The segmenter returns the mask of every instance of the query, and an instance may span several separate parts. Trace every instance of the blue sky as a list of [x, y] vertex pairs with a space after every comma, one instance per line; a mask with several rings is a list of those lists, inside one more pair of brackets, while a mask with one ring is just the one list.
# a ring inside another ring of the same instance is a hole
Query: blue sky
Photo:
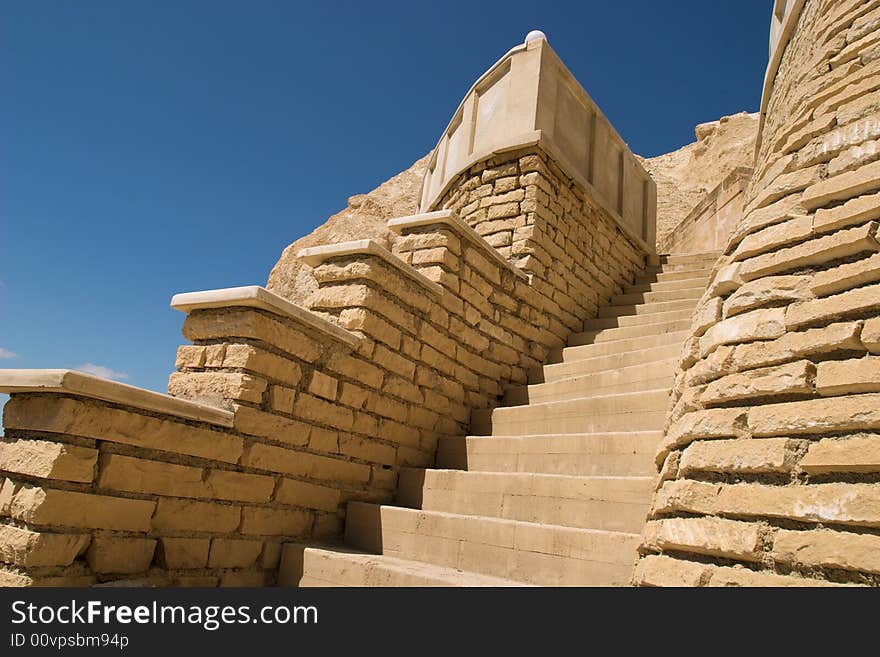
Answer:
[[742, 110], [757, 111], [766, 59], [771, 0], [519, 2], [296, 2], [193, 0], [142, 2], [0, 2], [0, 367], [30, 368], [94, 366], [133, 384], [164, 392], [184, 317], [167, 306], [175, 292], [264, 283], [282, 248], [344, 207], [348, 196], [369, 191], [431, 149], [472, 81], [534, 27], [546, 32], [550, 42], [635, 152], [651, 157], [693, 141], [693, 125]]

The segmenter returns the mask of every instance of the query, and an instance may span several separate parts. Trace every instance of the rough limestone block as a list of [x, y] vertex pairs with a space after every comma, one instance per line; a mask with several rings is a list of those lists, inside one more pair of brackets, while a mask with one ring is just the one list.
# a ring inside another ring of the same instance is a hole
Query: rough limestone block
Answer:
[[716, 409], [700, 410], [685, 414], [674, 423], [667, 432], [658, 449], [656, 460], [657, 466], [661, 464], [671, 449], [685, 445], [697, 439], [712, 439], [736, 437], [743, 434], [747, 427], [748, 408], [732, 408], [730, 409]]
[[840, 294], [801, 303], [793, 304], [786, 309], [785, 316], [786, 327], [791, 330], [815, 323], [832, 321], [843, 317], [857, 315], [880, 309], [880, 284], [876, 284], [851, 290]]
[[283, 478], [275, 495], [274, 501], [285, 504], [331, 512], [335, 512], [340, 504], [341, 496], [341, 491], [335, 488], [328, 487], [291, 479]]
[[633, 579], [633, 583], [638, 586], [667, 587], [694, 587], [701, 586], [708, 578], [712, 568], [706, 564], [682, 560], [660, 555], [649, 555], [642, 558], [637, 562]]
[[873, 318], [866, 321], [865, 322], [861, 332], [861, 342], [872, 354], [880, 354], [880, 318]]
[[832, 269], [815, 273], [810, 282], [810, 288], [816, 296], [826, 296], [835, 294], [867, 284], [880, 281], [880, 252], [865, 259], [841, 265]]
[[747, 235], [761, 229], [805, 214], [806, 210], [800, 201], [801, 194], [794, 194], [783, 198], [765, 207], [753, 210], [745, 214], [744, 219], [731, 235], [730, 246], [736, 245]]
[[803, 301], [813, 298], [810, 276], [773, 276], [758, 279], [745, 284], [724, 301], [724, 318], [740, 314], [763, 306], [777, 305], [781, 302]]
[[828, 209], [820, 209], [816, 211], [813, 222], [813, 230], [818, 233], [831, 231], [880, 219], [880, 192], [869, 195], [861, 196], [850, 200], [842, 205]]
[[246, 535], [285, 536], [305, 536], [309, 531], [312, 525], [313, 515], [307, 511], [296, 509], [269, 508], [261, 507], [245, 507], [242, 516], [241, 533]]
[[880, 573], [880, 536], [819, 529], [812, 531], [801, 531], [781, 530], [776, 534], [772, 554], [774, 559], [781, 562], [872, 573]]
[[707, 330], [721, 319], [724, 300], [719, 297], [712, 297], [705, 303], [700, 306], [695, 310], [691, 326], [691, 335], [695, 337], [702, 336]]
[[261, 349], [253, 345], [241, 344], [228, 344], [223, 355], [222, 366], [226, 368], [244, 369], [254, 372], [271, 381], [277, 381], [286, 385], [296, 387], [302, 376], [302, 368], [298, 363]]
[[75, 399], [39, 396], [23, 397], [15, 396], [4, 406], [4, 424], [7, 429], [22, 429], [78, 436], [206, 458], [236, 463], [242, 451], [242, 438], [227, 433], [157, 418]]
[[876, 240], [877, 222], [872, 222], [861, 226], [847, 229], [793, 246], [751, 258], [742, 262], [740, 272], [743, 279], [747, 281], [804, 267], [819, 265], [841, 258], [849, 257], [865, 251], [880, 251], [880, 242]]
[[788, 576], [766, 571], [755, 571], [740, 567], [719, 567], [712, 569], [711, 577], [706, 585], [710, 587], [747, 587], [751, 588], [762, 587], [817, 587], [844, 586], [826, 580], [795, 576]]
[[801, 460], [799, 465], [802, 470], [810, 474], [847, 473], [865, 473], [880, 472], [880, 436], [868, 434], [857, 434], [841, 438], [825, 438], [811, 444], [806, 454]]
[[311, 477], [325, 480], [367, 482], [370, 477], [370, 466], [325, 456], [291, 450], [272, 445], [252, 444], [242, 460], [242, 464], [254, 468], [303, 477]]
[[110, 537], [96, 536], [92, 540], [86, 553], [86, 559], [91, 569], [97, 573], [142, 573], [148, 570], [153, 557], [157, 541], [155, 539]]
[[709, 382], [735, 369], [732, 366], [732, 360], [737, 347], [733, 346], [721, 346], [716, 349], [704, 359], [699, 361], [687, 370], [685, 377], [685, 385], [690, 386], [698, 386]]
[[211, 542], [210, 553], [207, 565], [212, 568], [248, 568], [255, 564], [262, 551], [262, 541], [218, 538], [214, 538]]
[[802, 361], [741, 372], [722, 377], [709, 384], [700, 396], [700, 401], [704, 404], [714, 404], [750, 398], [799, 393], [812, 393], [814, 389], [813, 384], [816, 368], [810, 361]]
[[748, 424], [755, 436], [777, 436], [793, 434], [802, 435], [830, 432], [871, 430], [880, 428], [880, 394], [865, 394], [828, 399], [819, 399], [753, 407], [749, 412]]
[[189, 345], [183, 345], [178, 347], [175, 364], [176, 369], [181, 370], [192, 368], [201, 368], [205, 366], [206, 350], [205, 346]]
[[159, 531], [200, 531], [220, 533], [227, 533], [235, 531], [239, 526], [241, 519], [241, 507], [233, 505], [164, 497], [159, 498], [155, 513], [152, 519], [152, 529]]
[[760, 561], [762, 554], [762, 544], [760, 536], [760, 526], [755, 523], [741, 522], [711, 517], [698, 518], [671, 518], [648, 522], [644, 534], [644, 546], [653, 550], [673, 550], [753, 561]]
[[863, 351], [862, 343], [859, 338], [862, 326], [857, 322], [831, 324], [826, 327], [797, 332], [790, 332], [775, 340], [743, 344], [735, 347], [735, 353], [726, 364], [732, 370], [750, 369], [810, 356], [849, 351]]
[[88, 546], [91, 537], [86, 534], [72, 534], [37, 532], [0, 523], [0, 561], [22, 567], [69, 566]]
[[292, 414], [294, 398], [296, 393], [294, 389], [279, 385], [273, 385], [269, 390], [269, 401], [270, 405], [273, 410], [288, 414]]
[[780, 337], [786, 332], [785, 309], [781, 308], [755, 310], [723, 320], [709, 329], [701, 339], [700, 347], [702, 356], [705, 357], [721, 345], [726, 345], [757, 340], [766, 340]]
[[156, 501], [132, 499], [54, 489], [27, 486], [23, 486], [15, 493], [10, 506], [10, 511], [13, 518], [29, 524], [118, 530], [125, 531], [143, 532], [150, 530], [150, 519], [156, 505]]
[[801, 241], [810, 237], [813, 229], [811, 216], [801, 216], [766, 228], [749, 235], [738, 245], [732, 255], [733, 261], [738, 261], [767, 252], [792, 243]]
[[248, 406], [241, 405], [235, 407], [234, 426], [237, 431], [245, 434], [259, 436], [283, 443], [296, 446], [303, 446], [308, 443], [311, 427], [307, 424], [279, 415], [265, 412]]
[[259, 404], [267, 387], [267, 380], [247, 374], [231, 372], [226, 372], [204, 371], [206, 372], [175, 372], [169, 376], [168, 393], [173, 396], [197, 401], [211, 405], [221, 405], [228, 400], [240, 400]]
[[728, 295], [740, 287], [744, 282], [740, 272], [741, 265], [738, 263], [731, 263], [720, 268], [710, 282], [707, 295], [723, 297]]
[[212, 499], [253, 502], [266, 502], [271, 498], [275, 485], [275, 477], [238, 472], [227, 470], [210, 470], [206, 480], [206, 487], [211, 493], [207, 496]]
[[806, 208], [810, 210], [823, 207], [834, 201], [847, 200], [865, 193], [880, 189], [880, 161], [862, 167], [860, 170], [837, 175], [812, 185], [805, 190], [801, 201]]
[[867, 356], [863, 358], [838, 361], [827, 361], [817, 364], [816, 389], [822, 396], [832, 396], [857, 393], [880, 392], [880, 357], [874, 356]]
[[776, 473], [789, 472], [794, 466], [797, 442], [786, 438], [744, 439], [693, 442], [684, 450], [680, 462], [680, 472], [685, 475], [696, 472], [741, 473]]
[[0, 517], [6, 517], [10, 515], [12, 502], [16, 492], [21, 488], [21, 484], [13, 481], [12, 479], [0, 477]]
[[159, 556], [159, 563], [167, 569], [191, 569], [204, 568], [207, 564], [211, 539], [205, 538], [190, 538], [164, 537], [160, 539]]
[[64, 480], [78, 482], [92, 482], [98, 454], [97, 450], [63, 443], [41, 440], [13, 439], [0, 443], [0, 470], [43, 478]]
[[817, 165], [812, 167], [802, 168], [779, 176], [762, 188], [750, 203], [746, 211], [765, 207], [771, 203], [782, 198], [801, 191], [818, 182], [820, 178], [820, 167]]
[[137, 458], [116, 454], [103, 454], [101, 461], [100, 474], [98, 480], [98, 487], [106, 489], [173, 496], [210, 498], [210, 491], [203, 480], [203, 469], [164, 462]]

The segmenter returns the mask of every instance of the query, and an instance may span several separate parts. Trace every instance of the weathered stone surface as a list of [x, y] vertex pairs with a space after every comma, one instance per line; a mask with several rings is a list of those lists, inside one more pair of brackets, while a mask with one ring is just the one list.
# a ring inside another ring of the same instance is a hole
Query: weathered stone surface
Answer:
[[235, 429], [245, 434], [260, 436], [279, 442], [291, 445], [302, 446], [308, 443], [311, 429], [310, 425], [287, 417], [262, 411], [248, 406], [235, 406]]
[[710, 439], [734, 437], [744, 434], [748, 415], [748, 409], [742, 408], [733, 408], [729, 409], [716, 409], [700, 410], [685, 414], [671, 425], [658, 449], [657, 458], [658, 467], [663, 461], [670, 449], [688, 444], [696, 439]]
[[64, 443], [41, 440], [14, 439], [0, 442], [0, 470], [43, 478], [64, 480], [78, 482], [91, 482], [94, 475], [94, 467], [97, 461], [98, 450]]
[[824, 438], [811, 444], [806, 454], [801, 460], [799, 465], [802, 470], [810, 474], [845, 473], [857, 473], [880, 472], [880, 435], [870, 434], [856, 434], [840, 438]]
[[711, 517], [698, 518], [673, 518], [647, 522], [643, 544], [650, 549], [663, 550], [677, 550], [722, 557], [736, 558], [751, 561], [760, 561], [762, 554], [762, 544], [760, 536], [760, 525]]
[[827, 209], [820, 209], [815, 212], [813, 223], [813, 229], [817, 232], [827, 232], [880, 219], [880, 192], [851, 199], [842, 205]]
[[102, 458], [98, 483], [99, 487], [112, 490], [159, 494], [180, 497], [210, 497], [210, 492], [203, 479], [203, 469], [164, 462], [130, 457], [118, 454], [105, 454]]
[[155, 513], [152, 519], [152, 529], [159, 531], [200, 531], [222, 533], [234, 532], [239, 526], [241, 519], [241, 508], [238, 506], [208, 502], [163, 497], [159, 498]]
[[817, 183], [807, 188], [802, 198], [802, 203], [809, 209], [821, 208], [833, 201], [847, 200], [865, 193], [880, 189], [880, 161], [865, 166], [856, 171], [840, 174]]
[[91, 538], [86, 534], [72, 534], [37, 532], [0, 523], [0, 561], [22, 567], [67, 566], [85, 550]]
[[206, 480], [206, 485], [210, 493], [209, 497], [213, 499], [254, 502], [266, 502], [271, 498], [275, 484], [274, 477], [224, 470], [210, 470]]
[[828, 361], [817, 364], [816, 389], [822, 396], [832, 396], [848, 394], [872, 392], [880, 392], [880, 357], [874, 356], [867, 356], [863, 358], [838, 361]]
[[634, 584], [638, 586], [667, 587], [694, 587], [702, 585], [708, 579], [712, 568], [706, 564], [676, 559], [670, 557], [657, 555], [649, 555], [640, 559], [637, 563], [633, 580]]
[[262, 541], [218, 538], [214, 538], [211, 543], [208, 566], [212, 568], [248, 568], [255, 564], [262, 550]]
[[788, 472], [794, 467], [797, 442], [786, 438], [767, 438], [765, 439], [748, 439], [705, 441], [692, 442], [684, 451], [680, 460], [680, 472], [685, 475], [695, 472], [742, 473], [767, 473]]
[[872, 354], [880, 354], [880, 318], [874, 318], [866, 320], [861, 332], [861, 342]]
[[819, 529], [811, 531], [800, 531], [780, 530], [775, 537], [772, 554], [774, 559], [781, 562], [875, 573], [880, 573], [880, 536]]
[[317, 485], [306, 482], [284, 478], [281, 482], [275, 495], [275, 502], [326, 511], [335, 512], [340, 502], [341, 491], [335, 488]]
[[810, 288], [816, 296], [825, 296], [838, 293], [870, 283], [880, 282], [880, 252], [867, 258], [856, 262], [844, 264], [831, 269], [815, 273], [810, 282]]
[[182, 538], [164, 537], [160, 539], [159, 554], [159, 563], [168, 569], [190, 569], [203, 568], [207, 565], [210, 543], [210, 538]]
[[856, 316], [869, 311], [880, 309], [880, 284], [859, 288], [828, 297], [791, 305], [785, 311], [785, 322], [790, 330], [810, 325], [814, 323], [831, 321], [848, 316]]
[[156, 505], [156, 501], [125, 498], [63, 490], [26, 486], [22, 486], [14, 495], [10, 507], [12, 517], [32, 525], [108, 529], [147, 532], [150, 527], [150, 518]]
[[728, 363], [729, 367], [740, 370], [760, 367], [808, 356], [853, 350], [862, 351], [862, 345], [859, 337], [861, 326], [856, 322], [830, 324], [826, 327], [797, 332], [790, 332], [775, 340], [738, 345]]
[[807, 276], [774, 276], [758, 279], [745, 284], [732, 294], [724, 303], [724, 317], [729, 317], [758, 308], [769, 305], [777, 305], [781, 302], [801, 301], [813, 298], [811, 290], [811, 277]]
[[248, 344], [227, 344], [225, 348], [222, 363], [223, 368], [238, 368], [252, 371], [271, 381], [277, 381], [290, 386], [295, 386], [300, 382], [302, 375], [302, 369], [300, 365], [293, 361]]
[[723, 320], [709, 329], [701, 339], [700, 347], [703, 358], [719, 346], [751, 341], [778, 338], [786, 332], [785, 310], [781, 308], [755, 310]]
[[709, 384], [700, 396], [700, 401], [706, 405], [745, 399], [749, 398], [800, 393], [812, 393], [814, 389], [813, 384], [816, 368], [811, 362], [803, 360], [788, 364], [757, 369], [733, 374], [719, 378]]
[[818, 587], [842, 586], [825, 580], [796, 576], [788, 576], [766, 571], [755, 571], [740, 567], [721, 567], [713, 569], [707, 586], [714, 587]]
[[260, 404], [267, 385], [266, 380], [251, 375], [234, 372], [207, 372], [176, 372], [169, 375], [168, 392], [172, 396], [184, 398], [212, 405], [222, 405], [229, 400], [242, 400]]
[[719, 297], [713, 297], [698, 307], [694, 314], [691, 327], [692, 336], [697, 337], [702, 336], [707, 330], [721, 319], [722, 314], [723, 300]]
[[95, 536], [92, 540], [86, 553], [86, 559], [91, 569], [97, 573], [126, 573], [130, 574], [146, 572], [152, 560], [157, 541], [154, 539]]
[[756, 436], [773, 436], [795, 434], [813, 434], [831, 431], [860, 431], [880, 428], [880, 394], [865, 394], [828, 399], [820, 399], [761, 406], [756, 406], [749, 411], [748, 425]]
[[712, 279], [709, 285], [708, 292], [709, 296], [726, 296], [733, 292], [741, 286], [744, 281], [740, 273], [741, 266], [740, 263], [732, 263], [723, 266], [719, 269]]
[[812, 218], [808, 216], [801, 216], [766, 228], [749, 235], [738, 245], [732, 255], [734, 261], [742, 260], [796, 242], [806, 239], [812, 234]]
[[303, 536], [307, 534], [312, 525], [313, 517], [310, 513], [296, 509], [279, 509], [259, 507], [246, 507], [243, 511], [241, 533], [249, 535]]

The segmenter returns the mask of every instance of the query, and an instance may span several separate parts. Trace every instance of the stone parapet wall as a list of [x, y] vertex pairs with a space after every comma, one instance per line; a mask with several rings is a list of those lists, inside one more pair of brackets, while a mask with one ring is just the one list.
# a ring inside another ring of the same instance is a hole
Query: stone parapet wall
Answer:
[[31, 383], [25, 387], [0, 375], [0, 389], [13, 393], [5, 409], [6, 434], [0, 445], [1, 582], [13, 585], [89, 584], [122, 580], [140, 584], [255, 585], [273, 583], [281, 543], [287, 540], [331, 539], [341, 535], [347, 501], [389, 502], [393, 497], [400, 466], [431, 466], [439, 439], [467, 434], [472, 411], [493, 407], [507, 385], [525, 383], [527, 370], [537, 366], [608, 299], [644, 269], [647, 253], [537, 145], [476, 164], [450, 189], [446, 204], [465, 213], [466, 222], [449, 210], [395, 219], [388, 226], [397, 234], [391, 252], [369, 240], [306, 249], [300, 255], [313, 269], [317, 287], [305, 310], [261, 288], [241, 288], [177, 295], [171, 304], [187, 314], [182, 333], [193, 343], [180, 347], [166, 397], [124, 386], [113, 396], [67, 383], [48, 390], [38, 384], [39, 372], [19, 373]]
[[642, 585], [811, 585], [880, 583], [880, 259], [880, 148], [880, 2], [860, 0], [807, 0], [780, 60], [771, 93], [743, 220], [734, 231], [707, 292], [699, 304], [677, 373], [666, 433], [657, 460], [660, 481], [633, 581]]

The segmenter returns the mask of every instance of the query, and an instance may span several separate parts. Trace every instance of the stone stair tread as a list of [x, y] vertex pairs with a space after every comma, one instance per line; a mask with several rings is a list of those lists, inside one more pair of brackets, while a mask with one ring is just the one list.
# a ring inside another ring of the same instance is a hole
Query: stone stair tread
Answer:
[[615, 327], [588, 331], [572, 334], [569, 338], [567, 346], [585, 346], [595, 344], [601, 344], [640, 337], [651, 336], [687, 331], [691, 324], [691, 317], [682, 320], [668, 321], [629, 327]]
[[613, 328], [617, 328], [679, 320], [689, 320], [692, 315], [692, 310], [674, 310], [670, 311], [658, 312], [639, 315], [627, 315], [615, 317], [605, 317], [586, 320], [583, 325], [583, 332], [598, 329]]
[[[562, 348], [552, 351], [548, 360], [561, 361], [563, 349], [577, 347], [584, 349], [584, 353], [594, 353], [598, 356], [613, 354], [626, 351], [634, 351], [672, 344], [682, 344], [687, 339], [689, 332], [685, 330], [660, 333], [648, 336], [627, 337], [584, 344], [568, 344]], [[587, 351], [586, 347], [593, 347]]]
[[[378, 587], [525, 587], [533, 585], [522, 582], [480, 574], [428, 563], [356, 551], [342, 546], [302, 546], [303, 553], [301, 573], [286, 572], [285, 561], [290, 562], [290, 558], [283, 559], [279, 575], [279, 584], [283, 586]], [[285, 544], [285, 552], [300, 549], [296, 544]]]

